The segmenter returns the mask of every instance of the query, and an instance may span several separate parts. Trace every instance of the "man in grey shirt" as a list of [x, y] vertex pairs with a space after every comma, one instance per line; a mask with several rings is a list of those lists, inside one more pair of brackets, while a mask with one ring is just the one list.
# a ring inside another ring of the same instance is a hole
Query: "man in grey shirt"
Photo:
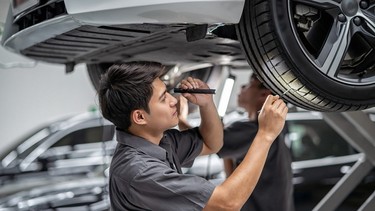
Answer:
[[[252, 194], [241, 210], [245, 211], [249, 210], [258, 211], [294, 211], [293, 192], [293, 187], [292, 180], [293, 176], [291, 166], [291, 155], [285, 143], [284, 134], [278, 136], [272, 145], [268, 153], [267, 160], [259, 180]], [[252, 143], [252, 141], [256, 134], [258, 129], [258, 113], [267, 97], [271, 93], [253, 73], [247, 84], [243, 85], [237, 99], [238, 105], [247, 111], [247, 118], [239, 121], [234, 122], [224, 128], [224, 144], [222, 148], [217, 154], [225, 160], [225, 168], [228, 177], [233, 171], [242, 161]], [[268, 202], [271, 197], [272, 203]]]
[[[177, 100], [167, 92], [165, 84], [159, 79], [164, 67], [158, 63], [144, 62], [133, 62], [119, 65], [114, 65], [101, 77], [99, 92], [99, 102], [103, 116], [116, 125], [118, 144], [111, 163], [109, 190], [112, 210], [233, 210], [237, 210], [242, 206], [253, 190], [259, 178], [270, 146], [281, 130], [285, 122], [285, 117], [288, 109], [283, 101], [277, 96], [269, 96], [266, 101], [259, 115], [259, 129], [248, 154], [229, 178], [217, 187], [200, 177], [181, 173], [181, 166], [189, 168], [196, 156], [217, 153], [223, 145], [223, 128], [211, 95], [207, 94], [196, 94], [184, 93], [183, 96], [199, 107], [202, 121], [200, 126], [183, 132], [169, 129], [178, 124]], [[185, 89], [209, 88], [206, 83], [190, 77], [181, 82], [180, 88]]]

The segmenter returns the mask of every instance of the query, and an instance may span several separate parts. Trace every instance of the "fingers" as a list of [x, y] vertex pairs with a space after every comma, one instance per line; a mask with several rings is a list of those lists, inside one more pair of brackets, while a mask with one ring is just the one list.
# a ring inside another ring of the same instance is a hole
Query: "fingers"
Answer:
[[280, 107], [285, 105], [285, 104], [282, 99], [278, 99], [272, 103], [272, 107], [275, 109], [278, 109]]
[[185, 106], [186, 105], [188, 101], [187, 100], [185, 96], [184, 98], [184, 94], [180, 94], [182, 95], [179, 95], [178, 100], [178, 104], [181, 106]]
[[275, 96], [269, 95], [266, 100], [262, 108], [262, 109], [267, 108], [271, 108], [271, 109], [276, 111], [280, 113], [284, 116], [285, 116], [288, 111], [288, 109], [284, 101], [277, 95]]
[[265, 108], [272, 106], [273, 102], [277, 100], [278, 98], [278, 96], [268, 95], [264, 103], [263, 104], [262, 108], [261, 109], [262, 112]]
[[286, 116], [288, 112], [288, 108], [289, 107], [285, 106], [282, 111], [282, 115], [285, 116]]
[[183, 119], [187, 117], [188, 113], [188, 102], [186, 98], [181, 95], [179, 95], [178, 98], [177, 109], [179, 116], [179, 117]]
[[177, 99], [178, 103], [176, 104], [183, 104], [187, 103], [187, 101], [185, 97], [181, 94], [177, 96]]
[[198, 79], [190, 77], [187, 78], [181, 81], [181, 83], [180, 87], [183, 89], [192, 89], [201, 88], [203, 87], [208, 88], [208, 87], [205, 83]]
[[182, 93], [182, 96], [188, 99], [191, 95], [190, 93]]
[[279, 96], [278, 95], [274, 96], [272, 95], [268, 95], [266, 100], [264, 104], [264, 106], [271, 106], [275, 101], [279, 99]]

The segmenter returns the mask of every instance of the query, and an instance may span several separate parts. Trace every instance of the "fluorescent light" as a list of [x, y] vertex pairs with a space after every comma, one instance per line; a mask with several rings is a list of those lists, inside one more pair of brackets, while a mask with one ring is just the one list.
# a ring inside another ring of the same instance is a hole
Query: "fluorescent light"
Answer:
[[218, 108], [218, 113], [220, 117], [223, 117], [226, 113], [226, 112], [229, 102], [233, 88], [235, 79], [235, 76], [231, 75], [229, 75], [227, 79], [225, 81], [224, 87], [223, 87], [219, 103]]

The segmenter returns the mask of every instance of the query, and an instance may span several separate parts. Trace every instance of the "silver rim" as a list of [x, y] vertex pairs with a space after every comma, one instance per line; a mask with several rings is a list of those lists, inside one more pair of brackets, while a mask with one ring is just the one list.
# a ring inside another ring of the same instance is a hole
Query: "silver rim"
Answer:
[[305, 55], [314, 66], [325, 75], [330, 78], [339, 82], [351, 85], [364, 85], [375, 84], [375, 0], [289, 0], [289, 16], [294, 35], [297, 39], [299, 45]]

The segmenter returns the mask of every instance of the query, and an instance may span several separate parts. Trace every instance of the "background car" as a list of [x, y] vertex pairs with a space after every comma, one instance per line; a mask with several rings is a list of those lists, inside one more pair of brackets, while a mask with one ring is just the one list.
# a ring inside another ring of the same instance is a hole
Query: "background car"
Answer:
[[68, 181], [63, 181], [59, 183], [51, 184], [47, 186], [34, 188], [35, 189], [19, 192], [0, 199], [0, 210], [81, 210], [100, 211], [109, 210], [109, 204], [108, 193], [106, 188], [107, 180], [105, 177], [95, 177], [91, 178], [84, 178]]
[[244, 67], [249, 63], [267, 85], [277, 94], [285, 93], [285, 99], [293, 104], [310, 110], [333, 111], [360, 110], [375, 105], [375, 58], [373, 54], [375, 35], [374, 10], [375, 2], [371, 0], [320, 1], [312, 0], [296, 0], [288, 1], [266, 0], [252, 1], [248, 0], [196, 1], [154, 0], [151, 5], [149, 1], [125, 1], [111, 0], [104, 4], [98, 0], [29, 0], [21, 1], [13, 0], [9, 10], [1, 43], [7, 48], [33, 59], [53, 63], [66, 64], [66, 72], [72, 72], [77, 63], [86, 63], [93, 83], [97, 87], [99, 75], [112, 63], [140, 60], [157, 61], [169, 66], [181, 65], [178, 71], [182, 72], [194, 65]]
[[[287, 125], [289, 132], [287, 142], [289, 142], [291, 151], [294, 189], [294, 199], [297, 210], [312, 210], [320, 201], [345, 174], [349, 172], [351, 168], [357, 161], [363, 157], [363, 153], [358, 153], [347, 141], [328, 124], [324, 120], [321, 113], [313, 112], [298, 112], [288, 114], [287, 121]], [[351, 193], [336, 210], [357, 210], [371, 194], [375, 189], [375, 169], [373, 169], [360, 183]], [[371, 119], [374, 119], [375, 114], [369, 114]]]
[[114, 135], [114, 125], [102, 117], [98, 111], [93, 111], [60, 120], [38, 129], [26, 138], [18, 142], [15, 148], [10, 149], [10, 151], [1, 157], [0, 180], [0, 197], [23, 190], [31, 188], [79, 178], [102, 175], [109, 162], [115, 147], [116, 143], [113, 139]]

